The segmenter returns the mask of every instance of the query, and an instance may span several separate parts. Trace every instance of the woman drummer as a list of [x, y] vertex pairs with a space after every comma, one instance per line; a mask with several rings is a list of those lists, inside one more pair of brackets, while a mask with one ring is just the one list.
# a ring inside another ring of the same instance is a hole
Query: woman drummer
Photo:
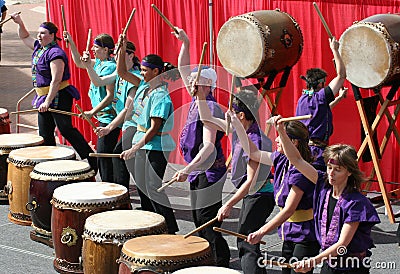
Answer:
[[[86, 68], [91, 82], [88, 94], [93, 108], [89, 111], [85, 111], [85, 114], [89, 119], [95, 116], [99, 122], [99, 126], [104, 127], [111, 123], [116, 116], [116, 113], [111, 104], [113, 99], [114, 89], [114, 83], [106, 85], [99, 85], [94, 74], [102, 78], [113, 78], [112, 74], [116, 69], [116, 63], [112, 55], [114, 47], [114, 42], [112, 37], [107, 34], [100, 34], [94, 38], [92, 49], [95, 59], [90, 59], [90, 51], [84, 51], [81, 57], [72, 38], [68, 32], [64, 30], [64, 39], [70, 42], [71, 47], [72, 58], [78, 68]], [[112, 153], [117, 142], [120, 132], [120, 128], [116, 127], [106, 136], [98, 138], [97, 143], [97, 153]], [[113, 182], [113, 167], [111, 158], [98, 158], [99, 171], [102, 180], [106, 182]]]

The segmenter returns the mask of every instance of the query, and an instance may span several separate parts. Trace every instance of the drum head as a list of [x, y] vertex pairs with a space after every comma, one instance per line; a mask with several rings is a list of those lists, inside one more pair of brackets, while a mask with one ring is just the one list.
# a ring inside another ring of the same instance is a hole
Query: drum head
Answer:
[[87, 204], [104, 203], [114, 201], [119, 198], [127, 194], [127, 188], [121, 185], [112, 183], [102, 182], [81, 182], [79, 183], [75, 183], [62, 186], [55, 189], [53, 194], [53, 198], [60, 202], [67, 204]]
[[390, 74], [390, 69], [392, 65], [391, 56], [390, 45], [382, 32], [378, 31], [372, 24], [358, 23], [345, 30], [340, 39], [340, 45], [339, 50], [346, 68], [347, 78], [353, 85], [363, 88], [373, 88], [383, 84], [385, 80]]
[[95, 176], [95, 172], [91, 169], [90, 165], [86, 162], [74, 160], [54, 160], [40, 163], [36, 165], [30, 175], [32, 179], [48, 181], [69, 181], [84, 180]]
[[17, 149], [10, 152], [9, 156], [10, 162], [14, 161], [24, 163], [24, 162], [29, 163], [39, 163], [44, 161], [66, 159], [71, 159], [75, 158], [75, 153], [73, 149], [65, 147], [49, 146], [37, 146], [35, 147], [30, 147]]
[[192, 236], [185, 238], [181, 235], [176, 235], [163, 234], [159, 235], [149, 235], [128, 240], [124, 245], [121, 252], [132, 258], [138, 258], [147, 260], [180, 259], [201, 255], [202, 254], [210, 249], [208, 241], [202, 238], [196, 236]]
[[12, 133], [10, 134], [1, 134], [0, 137], [0, 155], [4, 154], [8, 154], [11, 151], [15, 149], [33, 146], [39, 145], [43, 143], [44, 141], [43, 137], [37, 135], [31, 134], [27, 134], [23, 133], [17, 134]]
[[248, 77], [258, 71], [262, 64], [264, 57], [265, 45], [265, 41], [264, 37], [266, 34], [262, 32], [258, 26], [249, 21], [239, 17], [234, 17], [225, 23], [221, 28], [218, 34], [217, 41], [217, 51], [218, 57], [223, 67], [227, 69], [229, 73], [233, 74], [240, 77]]
[[197, 267], [192, 267], [179, 270], [174, 272], [174, 274], [205, 274], [203, 273], [212, 274], [236, 274], [241, 272], [232, 269], [214, 266], [199, 266]]
[[107, 235], [111, 235], [111, 238], [120, 235], [131, 233], [137, 234], [137, 236], [153, 234], [158, 234], [153, 231], [159, 230], [159, 226], [163, 228], [164, 232], [166, 232], [165, 218], [161, 215], [152, 212], [139, 210], [113, 210], [92, 215], [86, 219], [84, 235], [85, 234], [90, 237], [96, 235], [98, 235], [108, 239]]

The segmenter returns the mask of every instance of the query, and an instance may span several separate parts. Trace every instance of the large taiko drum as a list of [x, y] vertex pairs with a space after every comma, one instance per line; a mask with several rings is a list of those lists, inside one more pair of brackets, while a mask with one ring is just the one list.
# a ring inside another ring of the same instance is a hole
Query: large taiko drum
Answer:
[[400, 15], [396, 14], [378, 14], [355, 23], [342, 33], [339, 41], [340, 43], [339, 51], [346, 67], [347, 79], [356, 86], [363, 88], [375, 88], [390, 85], [400, 80], [400, 57], [399, 53], [400, 49]]
[[126, 241], [133, 238], [147, 235], [162, 234], [167, 233], [167, 226], [163, 216], [152, 212], [137, 210], [113, 210], [105, 212], [98, 213], [87, 218], [85, 224], [83, 235], [83, 243], [82, 260], [84, 273], [97, 273], [118, 274], [118, 265], [116, 260], [119, 258], [122, 246]]
[[130, 200], [127, 188], [118, 184], [102, 182], [80, 182], [61, 186], [55, 189], [53, 195], [51, 202], [53, 207], [52, 210], [51, 225], [52, 237], [55, 253], [54, 267], [57, 272], [64, 273], [83, 273], [81, 258], [83, 242], [82, 236], [86, 219], [90, 216], [105, 211], [117, 209], [131, 209]]
[[199, 266], [197, 267], [192, 267], [179, 270], [174, 272], [174, 274], [236, 274], [240, 273], [239, 271], [227, 268], [220, 267], [214, 266]]
[[149, 270], [155, 273], [166, 273], [188, 267], [206, 265], [213, 265], [214, 261], [210, 246], [207, 240], [196, 236], [191, 236], [186, 238], [182, 235], [175, 235], [163, 234], [161, 235], [152, 235], [135, 238], [127, 241], [123, 246], [121, 251], [121, 255], [118, 261], [120, 263], [119, 268], [119, 274], [141, 273], [138, 270]]
[[43, 137], [37, 135], [31, 134], [24, 134], [0, 134], [0, 203], [8, 203], [8, 197], [4, 190], [7, 183], [7, 179], [8, 167], [7, 160], [9, 153], [13, 150], [26, 147], [37, 146], [43, 143], [44, 141]]
[[301, 56], [303, 47], [303, 38], [300, 27], [293, 17], [286, 13], [279, 10], [260, 10], [233, 17], [228, 20], [221, 28], [218, 34], [216, 46], [218, 57], [223, 67], [233, 74], [240, 77], [257, 78], [266, 76], [273, 71], [278, 72], [295, 65]]
[[87, 162], [72, 160], [56, 160], [39, 163], [35, 166], [30, 174], [31, 178], [29, 192], [29, 201], [26, 206], [26, 208], [30, 213], [34, 230], [31, 231], [30, 236], [31, 239], [45, 244], [53, 248], [51, 233], [51, 215], [52, 207], [50, 203], [55, 189], [60, 186], [81, 181], [95, 181], [95, 172]]
[[49, 146], [37, 146], [33, 147], [22, 148], [11, 151], [7, 160], [9, 162], [8, 169], [7, 184], [6, 188], [8, 196], [10, 208], [8, 216], [11, 221], [17, 224], [24, 225], [32, 225], [30, 213], [26, 208], [29, 198], [30, 174], [36, 164], [47, 161], [63, 159], [75, 159], [75, 153], [73, 149], [65, 147]]
[[7, 109], [1, 108], [0, 108], [0, 134], [9, 134], [10, 132], [10, 126], [11, 120], [10, 122], [9, 115]]

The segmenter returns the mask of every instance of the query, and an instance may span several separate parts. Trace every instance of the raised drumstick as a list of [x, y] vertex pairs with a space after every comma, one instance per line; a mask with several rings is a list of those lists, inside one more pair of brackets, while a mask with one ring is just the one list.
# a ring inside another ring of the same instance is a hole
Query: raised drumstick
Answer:
[[96, 126], [91, 120], [84, 112], [81, 107], [77, 104], [75, 105], [79, 112], [81, 112], [82, 117], [88, 122], [93, 129], [94, 129], [98, 128]]
[[[201, 73], [202, 65], [204, 59], [207, 43], [208, 42], [204, 42], [203, 45], [201, 56], [199, 61], [197, 75], [196, 74], [195, 84], [197, 85], [199, 81]], [[192, 96], [194, 95], [193, 93]]]
[[89, 51], [89, 48], [91, 40], [92, 33], [92, 29], [89, 28], [88, 33], [87, 42], [85, 51]]
[[325, 29], [330, 39], [331, 38], [332, 40], [333, 36], [323, 16], [317, 4], [315, 3], [317, 2], [313, 2], [313, 5], [316, 10]]
[[171, 28], [176, 34], [178, 34], [178, 30], [175, 27], [162, 12], [157, 8], [155, 4], [151, 4], [151, 7], [154, 8], [154, 9], [162, 18]]
[[[0, 21], [0, 26], [1, 28], [4, 24], [12, 19], [12, 17], [9, 17], [9, 18], [1, 22]], [[15, 13], [19, 15], [20, 14], [21, 14], [20, 10], [19, 12]]]
[[[240, 238], [244, 240], [248, 239], [247, 238], [247, 236], [242, 234], [241, 234], [231, 231], [221, 228], [217, 227], [213, 227], [213, 230], [216, 231], [227, 234]], [[266, 245], [266, 242], [264, 241], [260, 241], [260, 243]]]
[[120, 155], [122, 154], [118, 154], [104, 153], [89, 153], [89, 156], [92, 157], [97, 157], [112, 158], [120, 158]]
[[[232, 111], [233, 97], [234, 97], [233, 95], [235, 90], [235, 86], [236, 76], [234, 75], [233, 74], [232, 79], [231, 90], [229, 100], [229, 110]], [[229, 131], [231, 120], [231, 118], [228, 114], [226, 123], [226, 135], [229, 135]]]
[[[64, 7], [65, 6], [61, 5], [61, 10], [62, 20], [64, 31], [67, 31], [66, 22], [65, 16]], [[66, 44], [66, 48], [68, 48], [68, 40], [65, 40]]]
[[[128, 19], [127, 24], [126, 24], [122, 34], [125, 36], [128, 29], [131, 23], [133, 17], [136, 11], [136, 8], [133, 8], [131, 12], [130, 17]], [[121, 46], [121, 44], [120, 42], [117, 46], [117, 48], [115, 52], [116, 52], [117, 55], [119, 51]]]
[[[60, 110], [56, 109], [49, 108], [48, 111], [56, 113], [68, 115], [73, 116], [79, 117], [80, 115], [76, 113], [65, 111]], [[33, 112], [37, 112], [39, 110], [37, 109], [28, 109], [30, 110], [25, 110], [12, 112], [9, 114], [21, 114]]]
[[172, 179], [163, 186], [157, 189], [157, 192], [160, 192], [167, 187], [173, 183], [177, 181], [177, 180], [178, 179], [174, 178]]
[[203, 229], [212, 224], [218, 220], [218, 217], [216, 217], [207, 222], [190, 232], [186, 234], [185, 234], [183, 238], [186, 238], [194, 234]]
[[[309, 115], [305, 115], [299, 116], [289, 117], [280, 119], [280, 121], [285, 122], [301, 120], [311, 119], [312, 117], [312, 116], [310, 113]], [[271, 119], [268, 119], [266, 123], [268, 124], [272, 124], [274, 123], [273, 121], [273, 117], [269, 118]]]

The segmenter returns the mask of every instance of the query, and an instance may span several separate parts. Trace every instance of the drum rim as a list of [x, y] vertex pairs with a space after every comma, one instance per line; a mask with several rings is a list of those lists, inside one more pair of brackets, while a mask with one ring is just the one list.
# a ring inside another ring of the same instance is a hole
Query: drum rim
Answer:
[[[25, 133], [17, 133], [19, 134], [14, 133], [10, 133], [8, 134], [0, 134], [0, 155], [8, 154], [12, 151], [17, 149], [35, 146], [37, 146], [43, 143], [44, 141], [43, 137], [42, 137], [38, 135]], [[24, 136], [26, 136], [27, 141], [29, 138], [29, 142], [25, 143], [15, 144], [3, 144], [1, 143], [7, 139], [11, 139], [15, 140], [14, 136], [16, 138], [18, 134], [18, 138]], [[37, 138], [37, 140], [33, 141], [32, 140], [31, 142], [32, 138]]]
[[[58, 181], [68, 181], [85, 180], [94, 176], [95, 176], [95, 171], [90, 167], [89, 163], [83, 161], [68, 159], [61, 159], [57, 160], [47, 161], [39, 163], [35, 166], [30, 174], [31, 179], [39, 180]], [[59, 170], [51, 170], [50, 172], [50, 167], [58, 164], [62, 164], [66, 164], [73, 163], [77, 165], [82, 165], [77, 169], [73, 170], [68, 166], [69, 169]]]

